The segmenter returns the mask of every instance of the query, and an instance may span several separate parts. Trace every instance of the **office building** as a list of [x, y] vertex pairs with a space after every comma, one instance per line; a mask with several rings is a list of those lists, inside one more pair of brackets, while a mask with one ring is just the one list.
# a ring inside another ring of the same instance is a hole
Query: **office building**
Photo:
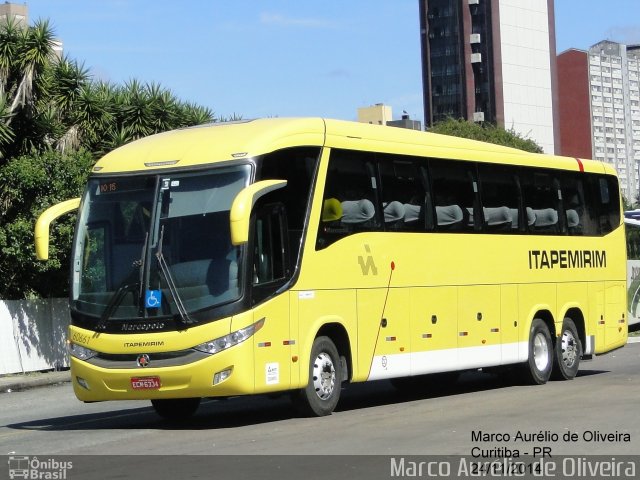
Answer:
[[559, 114], [560, 126], [560, 154], [600, 160], [614, 165], [618, 173], [623, 193], [629, 201], [635, 202], [638, 196], [640, 175], [637, 168], [640, 162], [640, 46], [628, 46], [610, 41], [603, 41], [594, 45], [586, 51], [571, 49], [561, 53], [558, 57]]
[[25, 4], [17, 4], [5, 2], [5, 3], [0, 4], [0, 24], [5, 23], [8, 18], [12, 18], [17, 25], [25, 27], [28, 26], [28, 6]]
[[490, 123], [510, 129], [538, 143], [546, 153], [554, 153], [556, 137], [554, 116], [555, 42], [554, 9], [553, 0], [420, 0], [420, 17], [425, 123], [427, 127], [438, 121], [450, 117]]
[[[29, 27], [28, 4], [18, 4], [6, 2], [0, 5], [0, 25], [6, 22], [8, 18], [12, 18], [15, 24], [23, 28]], [[58, 59], [62, 58], [63, 52], [63, 42], [57, 38], [53, 40], [53, 52]]]
[[400, 120], [393, 120], [392, 107], [381, 103], [379, 103], [371, 106], [358, 108], [358, 122], [379, 125], [384, 125], [415, 130], [422, 130], [422, 125], [420, 121], [410, 119], [410, 118], [406, 111], [404, 110]]
[[410, 116], [405, 112], [404, 112], [399, 120], [392, 120], [387, 122], [387, 126], [391, 126], [395, 127], [421, 131], [422, 129], [422, 125], [420, 121], [410, 119]]
[[390, 106], [379, 103], [371, 106], [358, 108], [357, 115], [358, 122], [380, 125], [386, 125], [388, 121], [392, 121], [392, 109]]

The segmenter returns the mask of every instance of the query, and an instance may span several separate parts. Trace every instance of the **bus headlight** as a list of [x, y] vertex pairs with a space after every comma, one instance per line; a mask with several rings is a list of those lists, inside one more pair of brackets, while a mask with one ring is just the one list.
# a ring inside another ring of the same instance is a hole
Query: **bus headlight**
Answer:
[[69, 341], [68, 348], [70, 355], [81, 360], [87, 360], [99, 354], [95, 351], [75, 343]]
[[257, 322], [249, 326], [231, 333], [227, 335], [201, 344], [194, 347], [195, 350], [210, 354], [214, 354], [232, 347], [243, 342], [252, 336], [264, 325], [265, 319], [263, 318]]

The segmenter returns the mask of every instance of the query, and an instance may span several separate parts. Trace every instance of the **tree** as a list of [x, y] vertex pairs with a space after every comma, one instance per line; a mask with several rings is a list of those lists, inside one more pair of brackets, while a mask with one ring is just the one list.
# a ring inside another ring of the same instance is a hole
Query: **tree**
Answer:
[[434, 124], [430, 132], [478, 140], [482, 141], [511, 147], [535, 153], [543, 153], [542, 148], [532, 140], [523, 137], [512, 129], [508, 130], [488, 123], [474, 123], [461, 119], [457, 120], [451, 118]]
[[80, 196], [86, 182], [87, 174], [95, 160], [87, 150], [63, 154], [49, 150], [43, 153], [19, 157], [12, 160], [0, 170], [0, 247], [0, 296], [5, 299], [34, 297], [65, 296], [67, 291], [70, 247], [72, 239], [75, 219], [71, 216], [61, 217], [54, 225], [50, 250], [50, 260], [46, 262], [37, 261], [34, 252], [34, 229], [35, 219], [43, 210], [60, 201]]
[[0, 116], [2, 120], [0, 139], [0, 161], [5, 160], [18, 152], [40, 147], [43, 139], [41, 125], [37, 120], [42, 110], [42, 100], [50, 85], [47, 73], [54, 58], [54, 35], [48, 21], [38, 21], [33, 27], [23, 28], [9, 17], [0, 28]]

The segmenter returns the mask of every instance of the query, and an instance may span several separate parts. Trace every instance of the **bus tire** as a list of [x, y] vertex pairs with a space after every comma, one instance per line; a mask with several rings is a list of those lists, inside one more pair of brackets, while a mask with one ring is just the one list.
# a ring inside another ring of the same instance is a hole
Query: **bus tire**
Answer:
[[582, 355], [582, 347], [578, 332], [574, 322], [569, 318], [565, 318], [562, 326], [561, 335], [556, 339], [556, 343], [554, 351], [554, 365], [552, 377], [559, 380], [570, 380], [574, 378], [578, 372], [580, 360]]
[[330, 338], [325, 336], [320, 336], [315, 339], [312, 347], [309, 365], [309, 380], [306, 387], [294, 393], [293, 398], [294, 403], [299, 412], [305, 416], [323, 416], [330, 415], [336, 407], [340, 397], [342, 373], [342, 365], [337, 348]]
[[527, 378], [531, 383], [540, 385], [546, 383], [550, 377], [553, 365], [553, 345], [549, 329], [543, 320], [536, 318], [531, 325], [528, 343], [528, 359], [524, 365]]
[[197, 410], [201, 401], [201, 398], [181, 398], [177, 399], [154, 399], [150, 401], [157, 414], [167, 420], [176, 421], [185, 420], [191, 417]]

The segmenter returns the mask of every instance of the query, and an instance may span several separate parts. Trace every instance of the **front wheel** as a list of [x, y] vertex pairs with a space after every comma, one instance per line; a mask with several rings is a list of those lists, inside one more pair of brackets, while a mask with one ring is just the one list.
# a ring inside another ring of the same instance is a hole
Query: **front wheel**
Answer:
[[580, 360], [582, 355], [582, 347], [575, 323], [569, 318], [565, 318], [563, 322], [561, 335], [556, 340], [554, 360], [553, 379], [570, 380], [574, 378], [578, 372]]
[[337, 349], [330, 338], [323, 336], [315, 339], [311, 353], [309, 369], [309, 381], [305, 388], [293, 394], [293, 401], [300, 412], [307, 416], [325, 416], [331, 414], [337, 405], [340, 396], [342, 373], [342, 364]]
[[531, 326], [528, 344], [528, 361], [523, 365], [529, 381], [534, 384], [543, 384], [547, 382], [551, 374], [553, 363], [553, 345], [548, 326], [540, 319], [534, 319]]
[[151, 400], [152, 405], [158, 415], [168, 420], [175, 421], [185, 420], [193, 415], [198, 408], [201, 401], [201, 398], [184, 398], [180, 399], [157, 399]]

